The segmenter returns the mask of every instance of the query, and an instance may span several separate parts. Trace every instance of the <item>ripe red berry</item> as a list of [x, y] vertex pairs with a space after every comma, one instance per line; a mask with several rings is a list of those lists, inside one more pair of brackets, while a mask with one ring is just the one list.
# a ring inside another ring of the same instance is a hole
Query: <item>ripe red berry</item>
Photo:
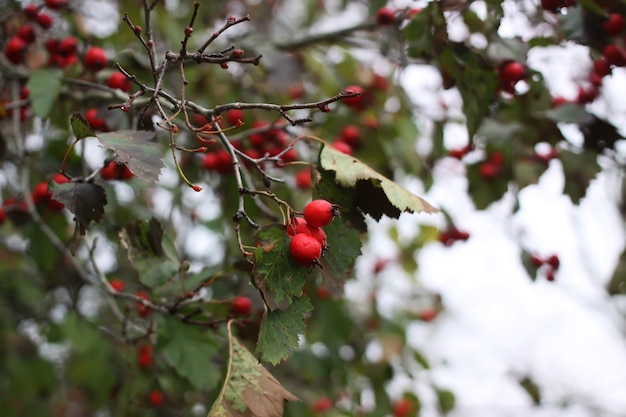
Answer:
[[66, 176], [60, 173], [58, 173], [53, 177], [53, 181], [58, 184], [61, 184], [66, 183], [70, 181]]
[[152, 406], [157, 407], [161, 406], [164, 402], [165, 399], [163, 393], [159, 391], [154, 390], [149, 393], [149, 400]]
[[113, 72], [107, 80], [107, 86], [115, 89], [119, 89], [125, 92], [129, 92], [132, 86], [131, 81], [123, 74], [119, 72]]
[[550, 282], [553, 282], [555, 279], [555, 275], [556, 275], [554, 270], [548, 270], [546, 273], [546, 280]]
[[593, 63], [593, 72], [601, 76], [605, 76], [610, 74], [611, 72], [611, 66], [609, 62], [605, 59], [601, 58], [596, 60]]
[[109, 282], [110, 286], [116, 291], [123, 291], [125, 287], [125, 282], [120, 279], [111, 279]]
[[411, 402], [407, 399], [403, 398], [393, 403], [392, 411], [393, 417], [408, 417], [412, 407]]
[[26, 41], [19, 37], [15, 36], [9, 40], [5, 47], [4, 52], [5, 55], [10, 62], [17, 65], [24, 61], [27, 45]]
[[323, 227], [331, 223], [335, 216], [339, 214], [338, 207], [323, 199], [318, 199], [312, 201], [306, 205], [303, 212], [304, 218], [311, 227]]
[[4, 223], [6, 220], [6, 213], [3, 208], [0, 207], [0, 224]]
[[31, 194], [33, 202], [37, 205], [48, 203], [51, 197], [51, 193], [48, 189], [48, 183], [44, 181], [36, 185]]
[[35, 30], [32, 25], [24, 24], [17, 29], [16, 36], [20, 38], [26, 42], [26, 43], [30, 43], [34, 42], [36, 38], [36, 34]]
[[287, 234], [292, 237], [298, 234], [302, 233], [307, 234], [315, 238], [321, 243], [323, 248], [327, 245], [327, 237], [325, 231], [320, 227], [314, 227], [308, 224], [306, 220], [300, 217], [294, 217], [291, 224], [287, 228]]
[[244, 112], [241, 110], [237, 109], [233, 109], [226, 112], [226, 119], [229, 125], [232, 126], [239, 126], [244, 119]]
[[30, 20], [34, 20], [36, 17], [39, 11], [39, 7], [35, 4], [30, 4], [26, 6], [22, 10], [26, 18]]
[[611, 13], [606, 21], [602, 22], [602, 26], [606, 34], [610, 36], [615, 36], [619, 34], [624, 29], [625, 21], [621, 15], [617, 13]]
[[153, 345], [143, 345], [138, 348], [137, 362], [139, 367], [143, 368], [147, 368], [151, 366], [153, 362], [153, 355], [152, 357]]
[[394, 23], [395, 17], [395, 12], [391, 9], [387, 7], [382, 7], [377, 11], [376, 16], [376, 21], [378, 25], [389, 25], [393, 23]]
[[551, 266], [555, 270], [559, 268], [560, 264], [560, 260], [558, 256], [556, 255], [551, 255], [546, 261], [547, 264]]
[[485, 179], [490, 180], [497, 178], [500, 174], [501, 170], [499, 166], [489, 161], [482, 163], [479, 167], [479, 175]]
[[97, 47], [92, 47], [88, 49], [83, 58], [83, 62], [86, 69], [93, 72], [97, 72], [105, 68], [108, 64], [108, 60], [104, 49]]
[[243, 296], [238, 296], [232, 301], [231, 306], [231, 312], [236, 315], [241, 316], [246, 316], [250, 314], [252, 310], [252, 302], [249, 297]]
[[438, 311], [436, 309], [430, 308], [428, 309], [422, 310], [419, 314], [420, 321], [421, 320], [425, 322], [430, 322], [434, 320], [438, 315]]
[[352, 147], [347, 143], [340, 139], [340, 140], [335, 141], [332, 145], [333, 148], [340, 152], [349, 155], [353, 154], [352, 153]]
[[615, 44], [609, 44], [604, 47], [602, 55], [607, 60], [609, 64], [617, 66], [626, 66], [626, 57], [621, 47]]
[[333, 408], [333, 404], [332, 400], [328, 397], [324, 396], [315, 401], [311, 406], [312, 410], [316, 413], [321, 413], [326, 412], [332, 409]]
[[61, 10], [65, 9], [68, 5], [68, 1], [66, 0], [45, 0], [45, 6], [50, 9], [55, 10]]
[[[152, 314], [152, 310], [141, 302], [137, 302], [136, 305], [137, 311], [140, 317], [146, 317]], [[149, 302], [150, 298], [149, 294], [143, 291], [138, 291], [134, 294], [138, 297]]]
[[53, 23], [53, 19], [49, 14], [45, 13], [39, 13], [36, 17], [37, 24], [43, 29], [48, 29], [51, 27]]
[[542, 266], [544, 264], [544, 260], [540, 257], [537, 255], [531, 255], [530, 258], [529, 258], [532, 265], [538, 268]]
[[322, 244], [315, 238], [308, 234], [300, 233], [292, 236], [290, 243], [290, 252], [293, 259], [300, 265], [309, 266], [313, 265], [320, 257], [322, 253]]
[[360, 143], [360, 138], [361, 136], [359, 128], [355, 125], [348, 125], [343, 128], [340, 135], [342, 141], [354, 148], [358, 147]]
[[66, 57], [71, 55], [75, 55], [78, 50], [78, 40], [75, 38], [70, 36], [63, 39], [58, 43], [58, 48], [56, 52]]
[[514, 93], [516, 83], [524, 78], [526, 74], [526, 70], [524, 65], [516, 61], [506, 61], [499, 65], [499, 70], [498, 75], [500, 82], [500, 87], [505, 91], [509, 93]]
[[364, 96], [364, 90], [361, 86], [352, 85], [347, 87], [343, 91], [347, 93], [358, 93], [359, 95], [348, 97], [342, 100], [345, 105], [353, 109], [358, 110], [362, 109], [365, 103]]
[[98, 116], [98, 110], [95, 108], [90, 108], [85, 113], [85, 118], [92, 129], [98, 131], [105, 131], [105, 132], [109, 130], [105, 120], [99, 117]]
[[294, 177], [296, 186], [301, 189], [310, 189], [312, 184], [311, 176], [311, 172], [310, 169], [304, 169], [297, 172], [296, 172]]

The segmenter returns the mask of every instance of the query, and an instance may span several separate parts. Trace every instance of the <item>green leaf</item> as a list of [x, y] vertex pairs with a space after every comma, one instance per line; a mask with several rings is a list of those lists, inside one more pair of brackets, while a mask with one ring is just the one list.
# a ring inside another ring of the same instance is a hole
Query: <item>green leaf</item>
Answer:
[[580, 200], [585, 196], [588, 187], [592, 179], [594, 179], [601, 168], [597, 160], [596, 152], [584, 151], [578, 153], [566, 150], [560, 151], [559, 158], [563, 166], [563, 170], [565, 178], [564, 193], [569, 196], [574, 204], [578, 204]]
[[298, 401], [297, 397], [288, 391], [269, 373], [231, 332], [231, 321], [228, 325], [229, 341], [229, 359], [226, 377], [220, 393], [208, 413], [208, 417], [282, 417], [284, 413], [284, 401]]
[[359, 232], [354, 228], [350, 227], [342, 218], [336, 218], [330, 225], [323, 227], [326, 233], [329, 250], [325, 251], [323, 256], [320, 261], [321, 267], [321, 273], [323, 278], [324, 284], [335, 297], [340, 297], [343, 293], [343, 289], [345, 281], [352, 273], [356, 259], [361, 253], [362, 244]]
[[540, 388], [535, 381], [528, 376], [525, 376], [518, 381], [520, 385], [527, 393], [533, 402], [534, 405], [541, 405], [542, 397]]
[[52, 109], [59, 95], [62, 83], [63, 71], [59, 69], [47, 68], [44, 68], [33, 71], [30, 75], [27, 86], [30, 91], [30, 98], [34, 112], [38, 117], [46, 118]]
[[155, 137], [155, 132], [145, 131], [120, 130], [115, 132], [101, 133], [97, 134], [98, 139], [106, 148], [111, 149], [116, 153], [115, 160], [126, 165], [130, 171], [140, 179], [149, 184], [154, 184], [157, 180], [164, 165], [162, 159], [162, 150], [158, 143], [154, 141]]
[[607, 292], [611, 295], [619, 295], [626, 294], [626, 250], [624, 250], [619, 258], [618, 263], [615, 269], [612, 277], [607, 286]]
[[51, 181], [50, 188], [53, 199], [63, 204], [70, 211], [75, 215], [81, 234], [84, 234], [92, 221], [99, 222], [102, 218], [104, 214], [104, 207], [107, 203], [106, 193], [103, 187], [97, 184], [86, 182], [70, 182], [61, 184]]
[[382, 175], [352, 156], [340, 152], [329, 146], [323, 146], [320, 152], [319, 159], [320, 166], [325, 170], [334, 171], [335, 175], [335, 182], [344, 187], [357, 189], [357, 195], [364, 196], [359, 203], [359, 208], [379, 221], [383, 214], [397, 219], [401, 212], [421, 212], [434, 213], [439, 211], [423, 199], [415, 195]]
[[262, 361], [269, 362], [275, 365], [288, 357], [290, 352], [297, 349], [299, 344], [299, 336], [305, 333], [306, 327], [304, 320], [305, 316], [314, 308], [307, 296], [303, 296], [294, 300], [287, 310], [283, 310], [268, 311], [262, 321], [257, 342], [256, 352], [260, 354]]
[[95, 136], [95, 134], [87, 121], [80, 113], [74, 112], [70, 118], [70, 122], [74, 136], [75, 136], [77, 141], [83, 139], [87, 137], [91, 137]]
[[215, 330], [186, 324], [175, 318], [159, 314], [159, 329], [157, 343], [157, 348], [165, 357], [174, 370], [181, 376], [185, 378], [197, 389], [210, 390], [215, 388], [219, 381], [216, 362], [214, 360], [219, 351], [219, 345], [216, 339]]
[[254, 252], [253, 278], [257, 287], [261, 292], [266, 304], [270, 310], [286, 310], [294, 299], [301, 296], [309, 269], [294, 262], [290, 254], [289, 246], [290, 240], [283, 225], [272, 224], [261, 229], [257, 235], [258, 246]]
[[568, 123], [585, 124], [589, 123], [593, 121], [593, 116], [587, 112], [585, 108], [579, 105], [571, 103], [566, 103], [550, 109], [544, 112], [545, 117], [556, 122]]
[[448, 390], [437, 388], [435, 386], [435, 391], [437, 398], [439, 410], [445, 415], [454, 409], [456, 401], [454, 394]]
[[151, 288], [158, 287], [164, 284], [174, 276], [179, 270], [180, 262], [164, 249], [163, 243], [165, 239], [162, 226], [154, 217], [147, 221], [140, 220], [125, 226], [119, 233], [122, 245], [126, 248], [129, 261], [138, 270], [140, 281], [145, 285]]
[[428, 57], [433, 54], [434, 40], [431, 25], [430, 10], [433, 6], [429, 5], [419, 13], [415, 15], [403, 30], [404, 35], [408, 42], [408, 53], [410, 57], [419, 58]]

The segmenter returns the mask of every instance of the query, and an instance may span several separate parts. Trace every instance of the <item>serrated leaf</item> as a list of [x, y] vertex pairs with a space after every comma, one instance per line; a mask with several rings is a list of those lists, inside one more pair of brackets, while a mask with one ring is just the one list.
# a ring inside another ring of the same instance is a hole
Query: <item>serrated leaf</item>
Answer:
[[231, 332], [231, 321], [228, 325], [229, 341], [229, 357], [227, 373], [223, 386], [216, 400], [209, 411], [208, 417], [282, 417], [284, 413], [284, 401], [300, 401], [297, 397], [285, 389], [273, 375], [269, 373]]
[[125, 226], [119, 233], [121, 244], [126, 248], [129, 261], [136, 268], [139, 273], [139, 279], [145, 285], [152, 288], [160, 286], [164, 284], [174, 276], [178, 271], [180, 264], [177, 258], [172, 258], [173, 254], [168, 254], [169, 251], [165, 251], [163, 246], [164, 236], [163, 229], [160, 223], [154, 217], [147, 221], [140, 220]]
[[174, 370], [181, 376], [187, 379], [195, 388], [209, 390], [215, 388], [219, 381], [217, 372], [211, 372], [216, 366], [214, 360], [219, 351], [219, 345], [216, 339], [214, 330], [190, 325], [170, 316], [159, 315], [159, 328], [157, 346], [157, 350], [164, 355]]
[[352, 156], [340, 152], [329, 146], [323, 146], [320, 152], [319, 159], [320, 166], [324, 169], [335, 172], [335, 181], [341, 186], [357, 189], [357, 196], [361, 197], [359, 203], [359, 208], [364, 212], [371, 215], [376, 219], [380, 219], [382, 214], [396, 218], [403, 212], [417, 213], [421, 212], [434, 213], [439, 211], [424, 200], [382, 175]]
[[30, 98], [33, 109], [36, 115], [43, 118], [47, 117], [52, 109], [58, 97], [61, 88], [62, 82], [63, 71], [59, 69], [49, 68], [43, 68], [32, 72], [26, 85], [30, 91]]
[[306, 327], [304, 320], [305, 316], [314, 308], [307, 296], [303, 296], [294, 300], [287, 310], [282, 310], [268, 311], [262, 321], [257, 342], [256, 352], [260, 354], [262, 361], [269, 362], [275, 365], [288, 357], [290, 352], [297, 349], [299, 342], [299, 336], [305, 333]]
[[286, 310], [294, 299], [301, 296], [303, 287], [305, 283], [309, 268], [297, 264], [292, 260], [289, 249], [290, 238], [287, 234], [284, 226], [274, 224], [262, 228], [257, 235], [258, 246], [254, 252], [253, 278], [257, 287], [261, 292], [266, 304], [270, 310]]
[[565, 178], [564, 193], [569, 196], [574, 204], [578, 204], [580, 200], [585, 196], [588, 187], [592, 179], [596, 177], [601, 168], [597, 160], [597, 156], [594, 152], [584, 151], [578, 153], [565, 150], [560, 152], [559, 157], [563, 166], [563, 170]]
[[63, 204], [68, 210], [74, 214], [78, 223], [81, 234], [84, 234], [89, 225], [92, 221], [99, 222], [102, 218], [104, 214], [104, 207], [107, 203], [106, 193], [103, 187], [97, 184], [81, 182], [71, 182], [60, 184], [53, 181], [49, 184], [53, 199]]
[[140, 179], [149, 184], [153, 184], [157, 181], [161, 170], [164, 166], [162, 158], [162, 151], [158, 143], [154, 142], [155, 132], [145, 131], [121, 130], [117, 131], [104, 133], [98, 133], [97, 136], [102, 145], [116, 153], [115, 160], [127, 166], [130, 171]]
[[87, 121], [79, 112], [74, 112], [71, 117], [70, 120], [72, 131], [77, 141], [83, 139], [87, 137], [91, 137], [95, 136], [95, 134]]
[[329, 249], [324, 254], [320, 261], [323, 280], [325, 286], [332, 294], [336, 298], [342, 295], [345, 281], [352, 273], [356, 259], [361, 253], [362, 242], [359, 234], [357, 230], [348, 226], [341, 218], [337, 218], [329, 225], [324, 228], [327, 238], [327, 242]]

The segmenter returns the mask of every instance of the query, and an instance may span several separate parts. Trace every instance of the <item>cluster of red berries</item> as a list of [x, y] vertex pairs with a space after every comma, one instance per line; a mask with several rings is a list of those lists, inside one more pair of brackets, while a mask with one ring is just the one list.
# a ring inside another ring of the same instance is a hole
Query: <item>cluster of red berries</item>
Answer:
[[361, 144], [361, 132], [358, 126], [354, 125], [346, 125], [342, 130], [339, 136], [333, 141], [332, 146], [337, 150], [341, 152], [346, 154], [351, 155], [354, 150], [359, 148]]
[[483, 178], [487, 180], [492, 180], [500, 176], [504, 169], [504, 155], [498, 151], [494, 151], [479, 167], [479, 175]]
[[468, 232], [462, 231], [455, 227], [451, 227], [451, 228], [445, 231], [441, 231], [438, 236], [438, 241], [446, 246], [451, 246], [458, 241], [465, 241], [469, 239], [470, 235]]
[[525, 66], [521, 63], [513, 60], [504, 60], [498, 67], [498, 72], [499, 86], [500, 90], [509, 94], [515, 94], [515, 87], [517, 83], [526, 77], [527, 73]]
[[[50, 191], [49, 190], [49, 182], [43, 181], [36, 185], [31, 194], [32, 199], [35, 205], [40, 206], [47, 206], [51, 210], [56, 211], [60, 210], [64, 208], [63, 204], [53, 199]], [[61, 184], [69, 182], [69, 179], [65, 176], [59, 173], [53, 177], [52, 181], [58, 184]]]
[[357, 85], [350, 85], [343, 89], [345, 93], [355, 93], [359, 94], [342, 99], [342, 103], [351, 109], [357, 111], [365, 110], [373, 101], [375, 91], [386, 92], [389, 88], [389, 81], [386, 77], [374, 72], [366, 86], [364, 87]]
[[121, 163], [118, 163], [113, 160], [107, 163], [100, 171], [100, 177], [105, 180], [119, 180], [123, 181], [131, 179], [135, 176], [126, 165]]
[[327, 249], [326, 233], [324, 232], [323, 227], [329, 225], [332, 221], [339, 213], [339, 207], [323, 199], [318, 199], [312, 201], [305, 206], [303, 213], [303, 217], [294, 217], [291, 222], [287, 227], [287, 233], [291, 238], [289, 247], [292, 258], [298, 264], [309, 267], [318, 263], [322, 255], [323, 251]]
[[530, 260], [533, 266], [544, 269], [545, 275], [546, 280], [550, 281], [554, 281], [557, 270], [558, 271], [560, 264], [560, 260], [558, 255], [554, 254], [546, 258], [543, 258], [537, 255], [531, 255]]
[[95, 131], [106, 132], [110, 131], [110, 129], [106, 122], [106, 120], [98, 115], [99, 111], [95, 108], [91, 108], [85, 111], [85, 119], [91, 128], [91, 129]]

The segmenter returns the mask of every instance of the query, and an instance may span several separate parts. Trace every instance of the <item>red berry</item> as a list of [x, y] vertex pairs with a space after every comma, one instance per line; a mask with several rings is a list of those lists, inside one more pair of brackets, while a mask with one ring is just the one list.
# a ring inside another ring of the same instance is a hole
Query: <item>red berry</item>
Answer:
[[604, 47], [602, 55], [607, 60], [609, 64], [617, 66], [626, 66], [626, 57], [623, 50], [619, 46], [615, 44], [609, 44]]
[[312, 201], [305, 206], [303, 214], [304, 214], [304, 218], [311, 227], [323, 227], [331, 223], [335, 216], [338, 215], [338, 207], [323, 199], [318, 199]]
[[625, 20], [620, 14], [616, 13], [611, 13], [606, 21], [601, 24], [606, 34], [610, 36], [615, 36], [619, 34], [623, 29], [625, 24]]
[[404, 398], [397, 401], [393, 404], [392, 411], [393, 417], [408, 417], [409, 414], [411, 410], [412, 406], [411, 402], [407, 399], [404, 399]]
[[23, 62], [24, 60], [27, 47], [27, 43], [22, 38], [15, 36], [9, 40], [5, 47], [4, 52], [5, 55], [10, 62], [17, 65]]
[[333, 404], [332, 400], [328, 397], [324, 396], [315, 401], [311, 406], [312, 410], [317, 413], [321, 413], [326, 412], [332, 409], [333, 408]]
[[98, 117], [98, 110], [95, 108], [90, 108], [85, 113], [85, 118], [92, 129], [98, 131], [107, 131], [109, 130], [104, 119]]
[[58, 184], [61, 184], [66, 183], [70, 181], [66, 176], [60, 173], [58, 173], [53, 177], [53, 181]]
[[252, 302], [249, 297], [243, 296], [238, 296], [232, 301], [231, 308], [231, 312], [236, 315], [241, 316], [246, 316], [250, 314], [252, 310]]
[[76, 54], [78, 50], [78, 42], [76, 38], [70, 36], [63, 39], [58, 43], [58, 50], [57, 48], [58, 53], [65, 57]]
[[319, 286], [316, 291], [318, 299], [323, 300], [328, 299], [331, 295], [330, 291], [329, 290], [326, 286]]
[[40, 182], [33, 190], [32, 194], [31, 194], [33, 202], [37, 205], [43, 204], [48, 202], [51, 198], [51, 194], [48, 188], [48, 182]]
[[221, 174], [226, 174], [232, 172], [232, 162], [233, 164], [232, 158], [229, 152], [223, 149], [221, 149], [215, 152], [217, 158], [217, 162], [216, 171]]
[[49, 14], [45, 13], [39, 13], [36, 18], [37, 23], [43, 30], [48, 29], [52, 26], [53, 22], [53, 19]]
[[36, 38], [36, 34], [35, 30], [32, 25], [24, 24], [19, 27], [16, 33], [16, 36], [20, 38], [26, 42], [26, 43], [30, 43], [34, 42]]
[[31, 20], [35, 19], [39, 11], [39, 7], [35, 4], [30, 4], [26, 6], [25, 6], [23, 10], [22, 10], [24, 14], [27, 19]]
[[500, 174], [501, 170], [499, 166], [491, 162], [485, 162], [479, 166], [479, 175], [485, 179], [490, 180], [497, 178]]
[[353, 148], [357, 147], [360, 143], [360, 131], [358, 127], [354, 125], [348, 125], [343, 128], [341, 132], [341, 140], [349, 145]]
[[6, 214], [3, 208], [0, 208], [0, 224], [4, 223], [6, 220]]
[[152, 354], [153, 346], [151, 345], [143, 345], [138, 348], [138, 352], [137, 361], [139, 367], [143, 368], [147, 368], [151, 366], [153, 362], [153, 358]]
[[240, 124], [244, 119], [244, 112], [241, 110], [237, 109], [233, 109], [226, 112], [226, 119], [230, 126], [239, 126]]
[[524, 78], [526, 74], [526, 70], [523, 64], [516, 61], [506, 61], [499, 65], [499, 72], [498, 74], [500, 82], [501, 88], [506, 91], [510, 93], [514, 93], [514, 87], [516, 83]]
[[393, 23], [394, 23], [395, 17], [395, 12], [391, 9], [387, 7], [382, 7], [377, 11], [376, 16], [376, 21], [378, 25], [389, 25]]
[[159, 391], [154, 390], [149, 393], [149, 400], [152, 406], [157, 407], [161, 406], [164, 402], [165, 399], [163, 393]]
[[555, 272], [554, 270], [550, 270], [546, 272], [546, 280], [550, 282], [553, 282], [555, 279]]
[[542, 266], [544, 264], [544, 260], [540, 257], [537, 255], [531, 255], [530, 257], [530, 261], [532, 265], [538, 268]]
[[557, 107], [564, 104], [568, 103], [568, 100], [563, 97], [559, 96], [557, 96], [552, 98], [552, 107]]
[[341, 140], [336, 140], [332, 145], [333, 148], [340, 152], [349, 155], [353, 154], [352, 153], [352, 147], [347, 143]]
[[358, 110], [363, 108], [365, 104], [364, 95], [364, 90], [361, 86], [352, 85], [347, 87], [343, 91], [346, 93], [358, 93], [359, 95], [348, 97], [342, 100], [345, 105], [353, 109]]
[[556, 255], [551, 255], [546, 261], [547, 264], [551, 266], [555, 270], [559, 268], [560, 264], [560, 260], [558, 256]]
[[116, 170], [117, 178], [115, 179], [122, 180], [129, 180], [133, 178], [134, 178], [134, 174], [125, 164], [121, 163], [117, 163]]
[[295, 173], [295, 183], [298, 188], [303, 189], [310, 189], [312, 184], [311, 176], [311, 172], [310, 169], [304, 169]]
[[97, 72], [105, 68], [108, 64], [108, 60], [104, 49], [97, 47], [92, 47], [88, 49], [83, 58], [83, 62], [86, 69], [93, 72]]
[[61, 10], [65, 9], [68, 5], [68, 1], [66, 0], [45, 0], [45, 6], [50, 9], [55, 10]]
[[[141, 302], [137, 302], [136, 305], [137, 311], [140, 317], [146, 317], [152, 314], [152, 310]], [[143, 291], [138, 291], [134, 294], [138, 297], [147, 301], [151, 300], [149, 294]]]
[[576, 101], [580, 105], [593, 102], [597, 98], [599, 94], [598, 88], [592, 85], [591, 86], [585, 87], [580, 86], [578, 89], [578, 93]]
[[107, 80], [107, 86], [115, 89], [119, 89], [125, 92], [129, 92], [132, 86], [131, 81], [123, 74], [119, 72], [113, 72]]
[[611, 66], [609, 62], [605, 59], [601, 58], [596, 60], [593, 63], [593, 72], [601, 76], [605, 76], [610, 74], [611, 72]]
[[322, 244], [317, 239], [310, 235], [303, 233], [299, 233], [292, 237], [290, 243], [290, 253], [294, 260], [299, 264], [306, 266], [311, 266], [319, 259], [322, 253]]
[[419, 316], [420, 320], [427, 322], [431, 322], [432, 321], [437, 317], [438, 313], [439, 312], [435, 309], [429, 308], [431, 309], [427, 309], [420, 311]]
[[306, 220], [300, 217], [294, 217], [292, 220], [292, 224], [287, 227], [287, 234], [292, 237], [298, 234], [303, 233], [311, 236], [318, 240], [322, 245], [322, 247], [325, 247], [327, 242], [327, 237], [325, 231], [320, 227], [314, 227], [308, 224]]
[[125, 282], [120, 279], [111, 279], [109, 282], [110, 286], [116, 291], [123, 291], [125, 287]]

